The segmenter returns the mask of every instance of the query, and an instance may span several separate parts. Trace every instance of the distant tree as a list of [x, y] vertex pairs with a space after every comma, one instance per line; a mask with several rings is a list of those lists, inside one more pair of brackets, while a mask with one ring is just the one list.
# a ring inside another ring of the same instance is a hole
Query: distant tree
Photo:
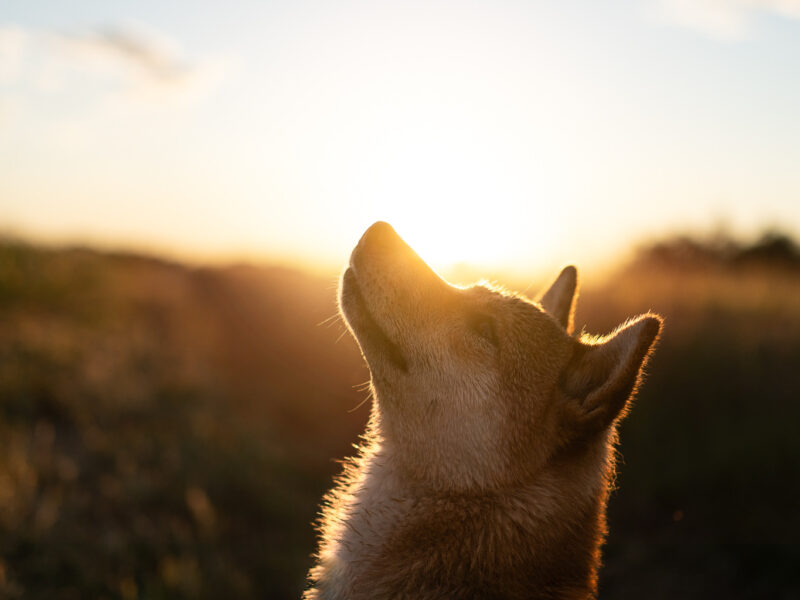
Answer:
[[769, 230], [764, 232], [758, 240], [753, 244], [740, 250], [735, 257], [735, 262], [740, 264], [755, 263], [795, 267], [800, 266], [800, 249], [795, 241], [786, 233], [775, 230]]
[[785, 268], [800, 268], [800, 247], [790, 234], [777, 230], [772, 229], [764, 231], [753, 243], [743, 242], [728, 232], [717, 232], [707, 236], [677, 235], [647, 244], [639, 248], [633, 262], [634, 268], [689, 268], [694, 269], [717, 268], [739, 268], [747, 265], [774, 266]]

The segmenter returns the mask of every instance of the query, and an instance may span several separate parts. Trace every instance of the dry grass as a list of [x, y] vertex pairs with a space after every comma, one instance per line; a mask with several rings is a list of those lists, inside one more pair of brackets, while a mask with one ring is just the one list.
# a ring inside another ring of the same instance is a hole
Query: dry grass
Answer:
[[[0, 598], [298, 598], [313, 547], [312, 519], [319, 499], [338, 467], [330, 458], [346, 456], [366, 420], [367, 406], [349, 413], [365, 396], [354, 388], [368, 377], [355, 347], [337, 320], [318, 325], [334, 314], [335, 282], [284, 270], [241, 266], [224, 269], [198, 269], [137, 256], [100, 254], [87, 250], [47, 250], [8, 242], [0, 245]], [[600, 286], [584, 290], [576, 323], [597, 334], [608, 331], [628, 317], [651, 309], [666, 316], [666, 329], [643, 390], [621, 433], [624, 462], [610, 508], [611, 530], [601, 588], [603, 598], [797, 597], [800, 477], [800, 438], [794, 430], [800, 419], [800, 278], [790, 245], [780, 261], [735, 244], [696, 244], [690, 253], [674, 241], [641, 251], [637, 260]]]

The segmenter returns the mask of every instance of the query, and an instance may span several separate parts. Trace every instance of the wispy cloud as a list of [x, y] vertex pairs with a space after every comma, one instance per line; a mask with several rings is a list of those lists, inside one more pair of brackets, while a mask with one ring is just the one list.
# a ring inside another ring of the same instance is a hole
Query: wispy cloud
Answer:
[[656, 7], [657, 16], [662, 20], [672, 24], [695, 30], [715, 39], [730, 41], [737, 41], [746, 39], [752, 35], [755, 22], [762, 15], [776, 15], [800, 20], [800, 0], [658, 0]]
[[154, 98], [161, 100], [172, 100], [195, 96], [209, 91], [220, 81], [225, 65], [223, 60], [190, 58], [175, 40], [137, 24], [127, 24], [66, 33], [23, 28], [16, 26], [0, 26], [0, 85], [33, 88], [50, 93], [92, 90], [92, 94], [108, 97], [131, 99]]
[[209, 62], [191, 61], [183, 54], [179, 45], [173, 40], [140, 27], [127, 26], [123, 27], [116, 26], [103, 28], [78, 34], [51, 35], [49, 40], [63, 55], [108, 75], [115, 75], [132, 92], [152, 92], [176, 94], [195, 93], [212, 82], [209, 76], [220, 67]]

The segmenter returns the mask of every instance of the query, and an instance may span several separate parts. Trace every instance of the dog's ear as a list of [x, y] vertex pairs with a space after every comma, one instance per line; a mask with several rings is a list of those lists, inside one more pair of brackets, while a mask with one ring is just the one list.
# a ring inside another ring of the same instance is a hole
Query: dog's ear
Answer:
[[577, 282], [577, 269], [571, 265], [564, 268], [556, 279], [547, 290], [540, 295], [539, 302], [546, 312], [558, 321], [570, 335], [572, 334], [574, 309], [576, 298]]
[[641, 376], [641, 372], [661, 329], [662, 318], [653, 314], [647, 314], [630, 321], [620, 327], [608, 336], [592, 343], [576, 342], [575, 353], [562, 374], [560, 385], [564, 398], [565, 422], [577, 434], [589, 434], [602, 431], [609, 427], [613, 421], [624, 413], [629, 399], [635, 391]]

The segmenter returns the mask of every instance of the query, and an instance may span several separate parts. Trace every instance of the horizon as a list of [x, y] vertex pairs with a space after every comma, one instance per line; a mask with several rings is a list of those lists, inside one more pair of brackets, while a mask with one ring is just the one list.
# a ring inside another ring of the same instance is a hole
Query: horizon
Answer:
[[[553, 266], [528, 269], [506, 265], [489, 265], [460, 261], [436, 266], [423, 255], [422, 259], [442, 277], [453, 285], [464, 286], [487, 283], [509, 289], [515, 289], [532, 298], [562, 269], [570, 263], [577, 268], [581, 285], [590, 287], [607, 285], [610, 276], [622, 276], [643, 257], [647, 258], [659, 246], [680, 250], [683, 240], [697, 245], [701, 252], [705, 249], [723, 263], [734, 265], [730, 260], [742, 252], [748, 254], [763, 244], [778, 240], [781, 244], [788, 241], [787, 253], [800, 248], [800, 238], [778, 226], [766, 227], [749, 236], [741, 235], [719, 223], [715, 228], [665, 231], [659, 236], [642, 238], [628, 245], [625, 249], [609, 259], [585, 263], [572, 262]], [[105, 243], [79, 238], [48, 239], [0, 229], [0, 245], [16, 244], [48, 252], [84, 251], [109, 256], [138, 257], [190, 269], [236, 269], [242, 267], [260, 270], [275, 270], [298, 273], [314, 278], [338, 280], [349, 260], [350, 251], [339, 261], [323, 263], [318, 260], [305, 261], [291, 256], [240, 254], [218, 254], [202, 255], [155, 244]], [[775, 255], [777, 266], [791, 256]], [[761, 254], [763, 260], [769, 262], [770, 256]]]

